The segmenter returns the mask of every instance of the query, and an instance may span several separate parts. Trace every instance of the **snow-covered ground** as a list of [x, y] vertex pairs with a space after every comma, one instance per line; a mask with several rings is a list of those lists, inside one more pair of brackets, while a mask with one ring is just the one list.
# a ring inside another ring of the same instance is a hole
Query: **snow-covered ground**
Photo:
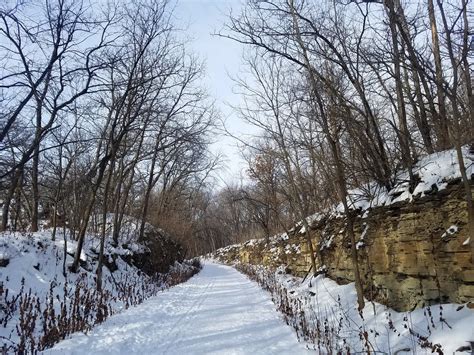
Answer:
[[[0, 233], [0, 259], [8, 260], [8, 266], [0, 268], [0, 279], [3, 283], [4, 288], [9, 290], [10, 295], [17, 295], [23, 283], [25, 290], [30, 289], [39, 296], [44, 297], [49, 293], [50, 282], [54, 280], [58, 290], [64, 285], [66, 278], [63, 274], [64, 248], [66, 242], [67, 252], [65, 266], [71, 264], [77, 247], [77, 242], [70, 239], [70, 235], [66, 231], [66, 239], [61, 231], [57, 234], [55, 242], [51, 240], [51, 230], [33, 233], [7, 232]], [[84, 273], [92, 286], [94, 281], [99, 245], [99, 238], [87, 235], [81, 254], [82, 268], [80, 273], [67, 273], [68, 282], [73, 283]], [[135, 252], [144, 250], [144, 246], [137, 243], [120, 244], [115, 246], [107, 242], [105, 249], [105, 258], [112, 262], [112, 256], [121, 255], [129, 255]], [[129, 265], [120, 258], [115, 258], [115, 262], [118, 268], [114, 273], [114, 278], [118, 280], [127, 277], [127, 275], [139, 273], [137, 268]], [[111, 274], [106, 266], [103, 269], [105, 282], [111, 281]]]
[[[314, 349], [321, 353], [346, 353], [348, 349], [352, 353], [364, 353], [401, 354], [430, 354], [434, 352], [440, 354], [463, 354], [455, 351], [464, 346], [469, 346], [469, 342], [474, 340], [474, 309], [470, 309], [468, 305], [452, 304], [435, 305], [410, 312], [397, 312], [381, 304], [367, 301], [361, 317], [357, 309], [357, 298], [354, 284], [340, 285], [322, 275], [304, 280], [284, 273], [283, 266], [274, 272], [259, 266], [236, 265], [262, 285], [271, 289], [277, 306], [285, 312], [289, 323], [295, 326], [301, 339], [309, 342]], [[432, 351], [436, 348], [443, 352]], [[307, 324], [302, 322], [303, 316]]]
[[208, 262], [200, 273], [185, 283], [174, 287], [149, 299], [142, 304], [110, 318], [87, 334], [76, 334], [44, 353], [47, 354], [227, 354], [304, 354], [308, 352], [302, 343], [298, 343], [297, 338], [292, 329], [286, 325], [276, 311], [268, 293], [262, 291], [256, 283], [252, 282], [233, 268]]
[[[388, 190], [374, 182], [369, 183], [357, 188], [348, 190], [348, 204], [352, 209], [357, 210], [367, 216], [369, 209], [376, 207], [389, 205], [401, 202], [412, 202], [415, 198], [422, 197], [427, 194], [443, 190], [448, 186], [448, 182], [461, 178], [461, 173], [455, 149], [450, 149], [422, 157], [416, 163], [413, 168], [413, 173], [418, 179], [417, 185], [413, 187], [413, 191], [410, 190], [408, 172], [404, 170], [396, 173], [393, 189]], [[474, 174], [474, 152], [470, 151], [469, 146], [463, 146], [463, 152], [464, 162], [466, 169], [466, 173], [469, 178]], [[331, 214], [336, 215], [340, 215], [344, 213], [342, 202], [332, 209]], [[309, 223], [320, 220], [323, 214], [317, 213], [307, 218]]]
[[[18, 349], [23, 346], [28, 349], [32, 346], [36, 349], [49, 346], [63, 336], [79, 330], [91, 328], [105, 316], [122, 311], [131, 305], [136, 304], [167, 287], [167, 275], [157, 275], [152, 278], [125, 261], [133, 254], [138, 255], [148, 250], [147, 246], [140, 243], [128, 233], [120, 235], [119, 245], [113, 245], [109, 237], [106, 242], [104, 257], [108, 266], [103, 266], [103, 292], [96, 291], [96, 275], [99, 244], [99, 238], [93, 234], [87, 234], [81, 255], [81, 267], [78, 273], [69, 272], [66, 267], [72, 263], [77, 246], [77, 242], [71, 238], [67, 229], [65, 236], [60, 228], [53, 242], [50, 229], [35, 233], [22, 233], [4, 232], [0, 234], [0, 350], [4, 343], [8, 350]], [[176, 263], [170, 270], [175, 275], [188, 273], [190, 265]], [[74, 310], [73, 304], [80, 306]], [[55, 329], [60, 329], [61, 336]]]
[[[282, 273], [275, 273], [278, 285], [287, 289], [286, 296], [293, 300], [297, 300], [305, 315], [314, 326], [319, 321], [321, 332], [320, 346], [315, 342], [298, 341], [296, 332], [283, 321], [283, 316], [276, 311], [269, 292], [261, 290], [258, 285], [230, 267], [206, 261], [202, 272], [185, 283], [172, 288], [149, 299], [140, 305], [113, 316], [87, 334], [77, 333], [48, 350], [44, 354], [237, 354], [303, 354], [310, 353], [329, 354], [349, 348], [351, 353], [366, 353], [369, 347], [371, 353], [396, 354], [431, 354], [433, 350], [421, 345], [430, 343], [434, 346], [438, 343], [443, 354], [454, 354], [459, 347], [468, 345], [468, 341], [474, 339], [474, 311], [465, 306], [451, 304], [416, 310], [412, 312], [398, 313], [380, 304], [367, 302], [362, 319], [357, 310], [356, 294], [353, 284], [340, 286], [330, 279], [321, 276], [303, 281]], [[360, 334], [367, 334], [367, 342], [362, 339]]]

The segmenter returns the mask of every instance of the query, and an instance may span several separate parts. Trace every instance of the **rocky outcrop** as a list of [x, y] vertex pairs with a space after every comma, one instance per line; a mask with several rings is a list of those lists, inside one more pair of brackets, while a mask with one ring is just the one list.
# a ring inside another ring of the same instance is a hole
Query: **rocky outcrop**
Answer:
[[[357, 243], [364, 286], [364, 291], [367, 298], [376, 300], [397, 310], [402, 311], [437, 303], [465, 303], [474, 299], [474, 268], [471, 245], [474, 241], [474, 236], [469, 236], [467, 229], [467, 210], [460, 182], [451, 182], [446, 189], [414, 200], [376, 208], [357, 218], [355, 226], [356, 235], [359, 239]], [[229, 262], [235, 260], [245, 263], [260, 264], [273, 268], [285, 264], [289, 272], [297, 276], [305, 276], [309, 271], [311, 263], [307, 244], [299, 228], [295, 228], [290, 235], [282, 235], [274, 238], [269, 242], [262, 240], [253, 240], [240, 245], [228, 247], [219, 251], [216, 256], [222, 260]], [[312, 223], [311, 230], [313, 245], [318, 252], [318, 263], [320, 268], [326, 272], [328, 276], [340, 283], [348, 283], [354, 280], [352, 262], [350, 258], [350, 242], [346, 234], [344, 218], [331, 217]]]
[[183, 262], [185, 253], [183, 247], [171, 237], [161, 230], [155, 229], [150, 229], [145, 232], [143, 239], [139, 242], [146, 246], [146, 249], [129, 255], [127, 262], [131, 263], [151, 277], [157, 273], [167, 273], [172, 265], [176, 262]]

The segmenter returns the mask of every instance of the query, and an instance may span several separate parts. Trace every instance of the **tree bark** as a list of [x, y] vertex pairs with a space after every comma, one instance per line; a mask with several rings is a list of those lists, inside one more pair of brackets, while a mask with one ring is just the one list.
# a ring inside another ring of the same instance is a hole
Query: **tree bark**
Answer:
[[[436, 121], [438, 128], [438, 145], [440, 149], [445, 149], [449, 148], [450, 142], [449, 138], [448, 121], [443, 84], [444, 80], [442, 66], [438, 33], [437, 24], [433, 0], [428, 0], [428, 12], [429, 16], [432, 41], [432, 49], [434, 58], [435, 70], [435, 78], [436, 90], [438, 101], [438, 118]], [[432, 114], [436, 117], [436, 112]]]
[[114, 161], [110, 165], [108, 174], [104, 190], [103, 204], [102, 217], [102, 221], [100, 239], [100, 244], [98, 260], [98, 264], [96, 272], [96, 287], [99, 292], [102, 290], [102, 273], [104, 254], [106, 234], [107, 217], [108, 201], [108, 195], [110, 187], [111, 179], [113, 173], [114, 167]]
[[[353, 223], [352, 216], [347, 203], [347, 193], [344, 170], [339, 154], [336, 141], [332, 137], [330, 133], [329, 127], [326, 120], [326, 124], [323, 123], [323, 128], [330, 145], [336, 167], [336, 177], [340, 195], [348, 222], [347, 226], [349, 236], [351, 240], [351, 256], [354, 269], [354, 273], [355, 283], [358, 301], [358, 309], [361, 312], [365, 305], [362, 283], [358, 260], [358, 253], [356, 247], [355, 237], [353, 229]], [[289, 0], [290, 9], [293, 20], [293, 26], [298, 44], [299, 44], [309, 77], [312, 91], [315, 98], [319, 98], [317, 81], [313, 71], [314, 69], [310, 63], [306, 48], [302, 39], [299, 27], [293, 0]], [[321, 115], [324, 121], [325, 113], [321, 101], [320, 103]]]
[[[402, 159], [404, 167], [408, 171], [410, 180], [410, 185], [414, 185], [415, 179], [412, 168], [413, 166], [410, 145], [410, 136], [408, 128], [405, 103], [403, 93], [403, 86], [401, 72], [401, 60], [397, 29], [397, 19], [396, 19], [398, 7], [396, 10], [394, 2], [397, 0], [385, 0], [389, 21], [392, 44], [394, 65], [394, 77], [396, 86], [397, 104], [397, 114], [399, 125], [399, 130], [398, 134], [401, 150]], [[397, 7], [401, 6], [397, 1]]]

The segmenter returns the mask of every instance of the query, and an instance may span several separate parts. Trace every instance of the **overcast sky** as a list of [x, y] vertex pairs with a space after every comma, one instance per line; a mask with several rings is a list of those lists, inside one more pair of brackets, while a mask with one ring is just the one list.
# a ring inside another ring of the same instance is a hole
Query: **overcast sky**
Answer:
[[[235, 134], [239, 135], [248, 133], [249, 129], [237, 116], [227, 104], [235, 106], [239, 104], [240, 98], [233, 90], [234, 85], [229, 75], [233, 77], [237, 76], [241, 69], [241, 62], [243, 46], [231, 40], [212, 35], [220, 30], [225, 22], [230, 11], [239, 12], [244, 0], [178, 0], [175, 14], [179, 23], [188, 27], [188, 33], [192, 39], [192, 49], [206, 62], [206, 75], [205, 84], [212, 98], [216, 100], [216, 106], [226, 120], [226, 126]], [[235, 141], [226, 137], [218, 137], [218, 141], [213, 147], [213, 151], [225, 153], [227, 168], [220, 173], [222, 187], [232, 180], [237, 181], [244, 166]]]

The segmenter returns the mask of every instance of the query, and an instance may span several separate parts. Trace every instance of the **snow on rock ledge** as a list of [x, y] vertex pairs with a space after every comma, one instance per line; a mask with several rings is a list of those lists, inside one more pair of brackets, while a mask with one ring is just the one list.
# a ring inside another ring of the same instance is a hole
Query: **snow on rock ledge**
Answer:
[[[395, 194], [408, 192], [407, 187], [402, 184], [388, 194], [378, 194], [373, 200], [354, 200], [354, 207], [360, 208], [354, 227], [358, 244], [360, 265], [366, 296], [399, 311], [409, 310], [435, 304], [452, 303], [464, 303], [474, 299], [474, 265], [471, 252], [472, 237], [468, 235], [465, 193], [457, 171], [457, 162], [453, 151], [447, 151], [419, 160], [416, 171], [421, 179], [411, 196], [411, 201], [401, 201], [394, 198]], [[263, 265], [274, 268], [285, 264], [292, 275], [303, 277], [308, 274], [311, 264], [308, 245], [300, 230], [300, 222], [288, 234], [273, 236], [268, 244], [262, 239], [220, 249], [215, 253], [215, 257], [225, 262], [239, 261], [245, 264]], [[354, 281], [349, 239], [345, 232], [345, 219], [343, 214], [332, 211], [331, 213], [319, 213], [308, 218], [314, 249], [319, 252], [317, 268], [326, 270], [328, 276], [340, 284], [346, 284]], [[471, 175], [473, 170], [472, 156], [466, 153], [466, 164]], [[299, 246], [296, 253], [294, 247], [288, 249], [286, 245]], [[437, 186], [428, 192], [429, 185]], [[474, 181], [471, 186], [474, 194]]]

